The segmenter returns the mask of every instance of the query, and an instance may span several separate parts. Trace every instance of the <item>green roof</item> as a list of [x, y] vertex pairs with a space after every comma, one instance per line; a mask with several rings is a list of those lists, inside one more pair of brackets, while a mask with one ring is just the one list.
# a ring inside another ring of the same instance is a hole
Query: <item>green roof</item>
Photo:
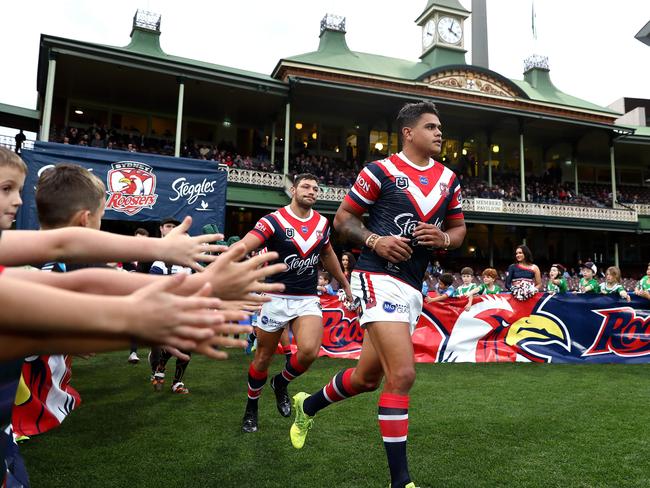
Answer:
[[[417, 81], [425, 75], [442, 66], [436, 66], [420, 61], [413, 61], [354, 51], [350, 50], [347, 45], [344, 32], [325, 30], [321, 35], [319, 48], [315, 51], [282, 59], [275, 68], [274, 75], [283, 62], [296, 63], [345, 71], [349, 72], [408, 81]], [[608, 108], [574, 97], [559, 90], [553, 85], [547, 70], [535, 68], [527, 72], [524, 80], [508, 80], [523, 91], [531, 100], [603, 113], [614, 116], [620, 114]]]
[[131, 36], [131, 42], [123, 48], [110, 46], [105, 46], [113, 49], [140, 53], [148, 56], [155, 57], [178, 63], [219, 71], [224, 71], [248, 77], [257, 78], [269, 82], [276, 82], [278, 81], [266, 74], [229, 67], [192, 59], [167, 54], [162, 49], [160, 45], [160, 32], [156, 32], [134, 26]]
[[101, 57], [120, 56], [138, 56], [142, 61], [146, 60], [154, 64], [165, 63], [172, 71], [185, 70], [189, 73], [193, 70], [207, 72], [213, 75], [238, 79], [240, 81], [252, 84], [263, 84], [287, 92], [286, 84], [266, 74], [211, 63], [168, 54], [163, 51], [160, 45], [160, 32], [151, 31], [134, 26], [131, 35], [131, 42], [126, 46], [120, 47], [94, 43], [46, 35], [41, 35], [41, 53], [39, 63], [39, 71], [47, 69], [47, 64], [43, 61], [47, 59], [47, 50], [51, 47], [67, 51], [74, 50], [85, 51]]
[[635, 131], [634, 135], [637, 136], [645, 136], [650, 137], [650, 127], [646, 126], [630, 126], [635, 129]]
[[0, 103], [0, 113], [28, 119], [40, 120], [40, 113], [38, 110], [25, 108], [7, 104]]
[[534, 68], [525, 73], [525, 80], [510, 80], [522, 89], [530, 99], [542, 102], [549, 103], [588, 110], [607, 113], [613, 115], [621, 115], [620, 113], [612, 110], [567, 94], [559, 90], [551, 81], [549, 71], [541, 68]]

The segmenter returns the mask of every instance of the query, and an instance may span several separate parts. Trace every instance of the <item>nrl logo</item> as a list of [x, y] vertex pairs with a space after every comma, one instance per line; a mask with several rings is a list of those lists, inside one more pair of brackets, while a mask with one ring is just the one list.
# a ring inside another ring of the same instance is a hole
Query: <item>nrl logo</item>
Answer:
[[293, 228], [287, 228], [286, 227], [285, 232], [286, 237], [290, 239], [294, 237], [295, 233]]
[[107, 192], [109, 196], [106, 202], [106, 209], [124, 213], [130, 216], [134, 215], [146, 208], [151, 209], [156, 202], [158, 196], [155, 192], [156, 178], [151, 166], [142, 163], [131, 161], [122, 161], [112, 164], [112, 169], [107, 172]]
[[395, 180], [395, 184], [398, 189], [404, 189], [408, 188], [409, 184], [409, 181], [407, 177], [402, 176], [398, 176]]

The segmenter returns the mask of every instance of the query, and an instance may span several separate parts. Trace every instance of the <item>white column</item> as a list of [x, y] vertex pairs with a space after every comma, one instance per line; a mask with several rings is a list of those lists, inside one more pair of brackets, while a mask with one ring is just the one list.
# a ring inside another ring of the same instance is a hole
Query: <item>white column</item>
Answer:
[[619, 250], [618, 241], [615, 241], [614, 244], [614, 265], [617, 267], [619, 267]]
[[617, 202], [616, 191], [616, 182], [615, 159], [615, 155], [614, 144], [613, 139], [610, 143], [610, 155], [611, 177], [612, 199], [612, 207], [614, 208]]
[[284, 156], [283, 173], [285, 176], [289, 174], [289, 162], [290, 140], [290, 113], [291, 105], [289, 101], [286, 105], [285, 116], [285, 126], [284, 149]]
[[520, 146], [519, 150], [520, 154], [520, 166], [521, 196], [521, 201], [524, 202], [526, 201], [525, 175], [525, 171], [524, 148], [524, 139], [523, 128], [520, 132], [520, 142], [519, 146]]
[[182, 79], [179, 79], [179, 86], [178, 103], [177, 118], [175, 140], [175, 150], [174, 154], [176, 158], [180, 156], [180, 152], [182, 136], [182, 123], [184, 96], [184, 83]]
[[270, 156], [272, 166], [275, 162], [275, 149], [276, 129], [276, 123], [277, 122], [273, 121], [271, 129], [271, 156]]
[[573, 160], [574, 166], [574, 183], [575, 195], [577, 198], [577, 196], [579, 192], [578, 171], [578, 162], [577, 158], [574, 157], [574, 162]]
[[43, 115], [40, 135], [39, 139], [46, 142], [49, 141], [50, 126], [52, 110], [53, 94], [56, 70], [56, 60], [53, 53], [50, 53], [50, 57], [48, 67], [48, 71], [44, 104], [43, 109]]
[[491, 138], [488, 138], [488, 187], [492, 189], [492, 143]]

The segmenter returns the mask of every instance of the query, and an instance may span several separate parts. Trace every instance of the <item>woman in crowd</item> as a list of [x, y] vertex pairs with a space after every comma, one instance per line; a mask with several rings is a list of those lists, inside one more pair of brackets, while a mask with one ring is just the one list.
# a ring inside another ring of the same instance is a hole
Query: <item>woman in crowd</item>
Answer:
[[533, 262], [532, 252], [526, 245], [522, 244], [517, 247], [515, 251], [515, 262], [508, 267], [505, 283], [506, 289], [510, 290], [517, 299], [524, 300], [534, 295], [542, 286], [540, 269]]

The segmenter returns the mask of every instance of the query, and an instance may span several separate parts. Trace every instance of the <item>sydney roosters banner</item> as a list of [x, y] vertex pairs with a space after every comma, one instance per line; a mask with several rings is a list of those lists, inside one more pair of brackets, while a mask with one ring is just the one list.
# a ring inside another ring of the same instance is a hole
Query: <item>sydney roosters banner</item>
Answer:
[[200, 233], [205, 224], [215, 224], [223, 231], [225, 223], [227, 173], [219, 170], [214, 163], [183, 158], [174, 158], [156, 155], [50, 143], [37, 142], [32, 150], [24, 150], [21, 155], [28, 165], [29, 173], [24, 186], [23, 197], [25, 204], [18, 213], [17, 227], [21, 229], [38, 229], [38, 219], [34, 197], [34, 188], [41, 173], [48, 168], [62, 162], [78, 164], [92, 171], [106, 186], [105, 219], [124, 220], [156, 221], [169, 216], [179, 218], [189, 215], [193, 216], [192, 234]]
[[[426, 304], [413, 337], [415, 355], [418, 362], [516, 362], [579, 363], [650, 363], [650, 301], [632, 295], [631, 303], [611, 296], [563, 294], [553, 295], [540, 293], [521, 303], [508, 294], [488, 295], [475, 298], [473, 305], [466, 311], [467, 298], [454, 298], [437, 304]], [[324, 331], [321, 354], [334, 357], [357, 358], [360, 351], [363, 333], [354, 314], [345, 310], [336, 297], [322, 297]]]

